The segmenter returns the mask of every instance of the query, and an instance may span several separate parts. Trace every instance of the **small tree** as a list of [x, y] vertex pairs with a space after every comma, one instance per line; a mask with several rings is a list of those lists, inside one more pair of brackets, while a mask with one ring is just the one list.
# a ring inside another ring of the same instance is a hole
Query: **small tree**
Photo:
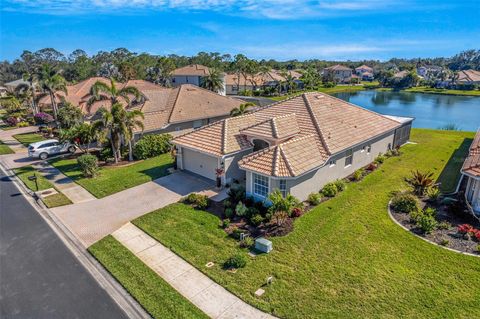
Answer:
[[77, 158], [77, 162], [84, 176], [90, 178], [96, 176], [98, 172], [98, 160], [96, 156], [88, 154], [84, 154]]
[[270, 193], [268, 197], [272, 205], [269, 207], [269, 212], [273, 214], [274, 213], [280, 211], [284, 211], [290, 216], [294, 208], [301, 208], [301, 202], [297, 198], [290, 194], [287, 194], [284, 198], [280, 191], [277, 189]]
[[73, 105], [73, 104], [66, 102], [64, 102], [64, 106], [59, 109], [58, 114], [58, 120], [61, 128], [69, 129], [70, 128], [74, 126], [83, 122], [83, 116], [82, 112], [79, 107]]
[[67, 140], [74, 144], [81, 150], [85, 153], [89, 153], [91, 143], [97, 140], [98, 136], [98, 128], [95, 126], [98, 124], [80, 123], [68, 129], [60, 130], [60, 139], [64, 141]]

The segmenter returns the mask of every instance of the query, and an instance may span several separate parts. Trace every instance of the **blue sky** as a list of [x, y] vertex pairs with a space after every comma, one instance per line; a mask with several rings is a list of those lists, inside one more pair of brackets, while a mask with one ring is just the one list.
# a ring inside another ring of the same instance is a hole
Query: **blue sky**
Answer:
[[466, 49], [480, 49], [480, 0], [441, 1], [379, 0], [348, 1], [344, 0], [266, 0], [262, 1], [248, 0], [10, 0], [2, 0], [0, 12], [0, 59], [12, 60], [20, 55], [23, 50], [33, 51], [46, 47], [53, 47], [67, 54], [80, 47], [91, 54], [101, 50], [111, 50], [122, 46], [139, 53], [192, 55], [200, 51], [227, 53], [243, 53], [253, 58], [297, 59], [301, 60], [314, 58], [335, 60], [386, 59], [393, 57], [426, 57], [449, 56]]

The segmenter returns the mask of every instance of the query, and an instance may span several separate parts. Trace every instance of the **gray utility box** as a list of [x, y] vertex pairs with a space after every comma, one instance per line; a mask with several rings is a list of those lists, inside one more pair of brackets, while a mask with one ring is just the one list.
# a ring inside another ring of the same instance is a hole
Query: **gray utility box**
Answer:
[[272, 242], [262, 237], [255, 239], [255, 249], [262, 252], [267, 253], [268, 253], [273, 250], [272, 246]]

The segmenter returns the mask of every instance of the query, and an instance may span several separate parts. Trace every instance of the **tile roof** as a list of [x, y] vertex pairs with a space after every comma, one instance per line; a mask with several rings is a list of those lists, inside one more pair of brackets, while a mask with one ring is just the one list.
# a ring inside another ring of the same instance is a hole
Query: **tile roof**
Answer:
[[458, 76], [457, 81], [460, 82], [480, 82], [480, 71], [472, 70], [463, 70], [458, 72]]
[[294, 135], [300, 132], [296, 118], [295, 113], [284, 115], [271, 118], [247, 128], [240, 131], [243, 135], [252, 136], [263, 137], [271, 139], [283, 139]]
[[205, 66], [197, 64], [191, 64], [193, 65], [189, 65], [175, 69], [172, 73], [172, 75], [177, 76], [205, 76], [210, 74], [209, 68]]
[[244, 76], [243, 74], [231, 73], [227, 73], [225, 77], [225, 81], [226, 85], [230, 85], [249, 86], [262, 86], [270, 82], [286, 81], [286, 78], [281, 74], [284, 72], [291, 75], [294, 79], [298, 79], [303, 75], [296, 71], [292, 70], [284, 71], [274, 69], [270, 71], [265, 73], [258, 73], [252, 77], [253, 76]]
[[364, 69], [370, 71], [368, 72], [373, 72], [373, 68], [366, 65], [362, 65], [354, 69], [356, 70], [360, 70]]
[[469, 154], [466, 159], [462, 167], [462, 172], [471, 175], [475, 176], [480, 177], [480, 130], [478, 130], [469, 150]]
[[[294, 132], [289, 139], [267, 149], [245, 156], [241, 163], [242, 167], [264, 173], [268, 171], [275, 176], [297, 176], [309, 170], [312, 160], [316, 168], [321, 166], [329, 156], [401, 126], [399, 122], [325, 94], [314, 92], [310, 92], [267, 106], [249, 114], [220, 121], [173, 139], [175, 144], [220, 156], [254, 147], [247, 139], [246, 134], [262, 134], [275, 136], [275, 131], [272, 122], [281, 127], [279, 136], [287, 136]], [[288, 127], [292, 123], [294, 118], [296, 123]], [[296, 152], [301, 149], [301, 156]], [[275, 154], [283, 156], [274, 158]], [[299, 155], [303, 160], [297, 161]]]
[[325, 68], [325, 70], [332, 71], [337, 71], [335, 70], [344, 71], [351, 71], [351, 68], [338, 64], [336, 65]]

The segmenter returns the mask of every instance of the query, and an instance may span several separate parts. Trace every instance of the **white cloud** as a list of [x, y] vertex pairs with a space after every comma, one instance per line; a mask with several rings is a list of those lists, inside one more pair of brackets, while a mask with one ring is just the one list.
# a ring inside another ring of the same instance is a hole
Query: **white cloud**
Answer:
[[354, 12], [367, 12], [391, 8], [394, 3], [399, 4], [397, 0], [353, 0], [349, 1], [341, 0], [264, 0], [260, 1], [254, 0], [4, 0], [3, 10], [16, 11], [28, 10], [47, 14], [66, 15], [81, 14], [91, 12], [95, 10], [114, 13], [119, 9], [125, 9], [142, 11], [147, 10], [155, 10], [214, 11], [232, 15], [242, 15], [254, 18], [285, 19], [294, 19], [317, 18], [350, 14]]

